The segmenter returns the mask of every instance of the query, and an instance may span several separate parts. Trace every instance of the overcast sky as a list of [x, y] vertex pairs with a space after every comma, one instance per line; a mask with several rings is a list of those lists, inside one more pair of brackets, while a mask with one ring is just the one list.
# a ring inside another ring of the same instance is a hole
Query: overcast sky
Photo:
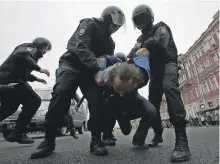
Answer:
[[[54, 80], [54, 72], [58, 65], [59, 58], [66, 50], [66, 44], [78, 25], [80, 19], [87, 17], [99, 17], [104, 8], [109, 5], [117, 5], [125, 12], [126, 18], [126, 30], [122, 29], [113, 35], [113, 37], [116, 43], [116, 52], [120, 51], [126, 53], [133, 47], [137, 38], [140, 34], [139, 30], [134, 30], [131, 20], [131, 14], [134, 7], [139, 4], [148, 3], [148, 5], [152, 7], [155, 17], [155, 23], [162, 21], [166, 22], [170, 27], [173, 33], [174, 39], [177, 45], [179, 53], [185, 53], [192, 44], [198, 39], [201, 34], [208, 26], [211, 21], [213, 16], [217, 11], [219, 7], [218, 1], [206, 0], [208, 1], [196, 0], [191, 1], [183, 0], [135, 0], [102, 0], [98, 1], [90, 0], [82, 0], [74, 1], [60, 1], [16, 2], [0, 2], [0, 62], [1, 64], [17, 45], [26, 42], [31, 42], [36, 37], [40, 36], [47, 37], [53, 43], [53, 48], [51, 52], [42, 59], [39, 63], [41, 67], [49, 69], [51, 72], [51, 76], [49, 79], [45, 76], [38, 73], [33, 73], [38, 76], [44, 78], [49, 82], [47, 86], [37, 83], [30, 84], [35, 88], [43, 88], [49, 86], [53, 86]], [[141, 92], [144, 96], [148, 96], [148, 90], [146, 86]]]

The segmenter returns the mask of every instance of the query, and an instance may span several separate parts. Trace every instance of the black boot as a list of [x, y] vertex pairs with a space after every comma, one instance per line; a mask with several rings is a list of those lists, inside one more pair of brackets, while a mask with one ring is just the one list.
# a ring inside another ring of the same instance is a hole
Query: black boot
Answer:
[[79, 138], [76, 133], [74, 127], [70, 132], [71, 135], [74, 139], [78, 139]]
[[188, 143], [186, 132], [186, 128], [184, 127], [180, 127], [182, 128], [175, 127], [176, 141], [175, 145], [175, 149], [173, 150], [172, 155], [170, 160], [172, 161], [170, 162], [179, 162], [188, 161], [190, 158], [190, 152], [189, 148]]
[[162, 143], [163, 141], [162, 135], [158, 136], [156, 134], [151, 142], [151, 144], [148, 144], [150, 148], [151, 147], [157, 147], [159, 143]]
[[48, 141], [45, 139], [33, 153], [32, 153], [30, 158], [33, 159], [46, 157], [50, 155], [55, 149], [55, 141]]
[[34, 143], [34, 140], [28, 137], [25, 133], [21, 133], [17, 131], [15, 131], [11, 132], [7, 137], [6, 140], [9, 142], [18, 142], [20, 144], [30, 144]]
[[103, 138], [103, 143], [107, 146], [115, 146], [116, 144], [115, 140], [114, 142], [110, 137], [106, 138]]
[[91, 152], [96, 155], [107, 155], [108, 153], [108, 152], [107, 148], [106, 148], [104, 143], [102, 141], [96, 142], [92, 141], [90, 144], [90, 152]]

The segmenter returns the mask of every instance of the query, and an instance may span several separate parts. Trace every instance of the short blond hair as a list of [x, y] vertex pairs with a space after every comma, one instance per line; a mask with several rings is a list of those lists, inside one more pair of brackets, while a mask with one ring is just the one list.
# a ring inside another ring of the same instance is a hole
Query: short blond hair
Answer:
[[132, 80], [132, 82], [136, 84], [140, 84], [144, 83], [144, 80], [139, 68], [133, 64], [124, 63], [120, 63], [116, 65], [109, 73], [108, 77], [108, 81], [110, 85], [113, 85], [114, 79], [118, 76], [119, 79], [123, 82], [127, 82], [131, 80]]

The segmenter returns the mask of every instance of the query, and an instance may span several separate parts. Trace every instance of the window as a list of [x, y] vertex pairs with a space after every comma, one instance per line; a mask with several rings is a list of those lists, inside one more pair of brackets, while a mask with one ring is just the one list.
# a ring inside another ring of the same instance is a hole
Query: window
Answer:
[[201, 57], [203, 54], [204, 52], [205, 54], [205, 50], [203, 46], [200, 48], [201, 52]]
[[208, 86], [207, 82], [204, 82], [203, 85], [203, 89], [204, 93], [208, 93], [210, 91]]
[[215, 45], [215, 42], [213, 38], [214, 37], [211, 37], [208, 42], [209, 42], [209, 44], [211, 47], [214, 43]]
[[216, 90], [218, 88], [217, 84], [218, 85], [215, 77], [212, 77], [210, 80], [210, 82], [212, 90]]
[[210, 65], [210, 61], [207, 59], [206, 58], [204, 65], [205, 63], [205, 67], [209, 67]]
[[197, 59], [199, 59], [200, 55], [198, 51], [196, 54]]
[[201, 73], [203, 70], [202, 66], [199, 64], [197, 66], [198, 73]]
[[195, 88], [196, 96], [199, 97], [200, 97], [200, 91], [199, 86], [196, 86]]
[[213, 107], [213, 102], [211, 101], [207, 103], [209, 104], [208, 105], [210, 108]]

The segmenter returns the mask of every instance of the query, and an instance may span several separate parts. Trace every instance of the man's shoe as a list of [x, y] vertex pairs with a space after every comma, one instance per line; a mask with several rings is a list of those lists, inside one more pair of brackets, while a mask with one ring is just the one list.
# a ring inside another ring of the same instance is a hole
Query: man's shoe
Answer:
[[117, 143], [110, 138], [105, 138], [104, 140], [103, 138], [103, 143], [107, 146], [115, 146], [116, 144]]
[[132, 145], [139, 149], [149, 149], [149, 146], [147, 144], [143, 143], [142, 144], [138, 143], [133, 140], [132, 144], [134, 144]]
[[113, 133], [112, 131], [111, 136], [111, 140], [113, 141], [117, 141], [117, 139]]
[[34, 143], [34, 140], [28, 137], [25, 133], [21, 133], [15, 131], [11, 132], [7, 137], [6, 140], [9, 142], [18, 142], [20, 144], [30, 144]]
[[179, 162], [177, 163], [187, 161], [190, 159], [190, 152], [189, 148], [188, 143], [186, 132], [185, 126], [184, 128], [175, 128], [176, 138], [175, 148], [172, 153], [172, 155], [170, 161], [173, 162]]
[[33, 159], [46, 157], [50, 155], [55, 149], [55, 141], [53, 142], [49, 142], [46, 140], [44, 140], [35, 151], [31, 154], [30, 158]]
[[78, 139], [79, 138], [76, 133], [75, 130], [76, 129], [72, 129], [70, 132], [71, 136], [75, 139]]
[[90, 152], [91, 152], [96, 155], [102, 155], [103, 156], [108, 154], [108, 152], [107, 148], [106, 148], [104, 143], [100, 141], [99, 142], [95, 142], [93, 140], [90, 144]]
[[162, 143], [163, 141], [163, 140], [162, 136], [156, 136], [156, 134], [150, 144], [147, 145], [150, 147], [157, 147], [159, 143]]

